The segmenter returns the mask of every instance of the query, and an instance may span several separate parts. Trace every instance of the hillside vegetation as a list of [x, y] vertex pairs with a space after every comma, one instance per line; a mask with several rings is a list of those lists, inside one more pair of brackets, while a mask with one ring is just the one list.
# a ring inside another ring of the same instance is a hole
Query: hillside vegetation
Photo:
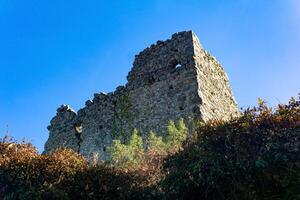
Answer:
[[[292, 98], [288, 105], [278, 105], [276, 109], [269, 108], [263, 101], [259, 100], [259, 106], [245, 110], [241, 116], [228, 122], [218, 121], [212, 121], [201, 125], [187, 137], [187, 130], [182, 120], [177, 123], [169, 122], [166, 138], [158, 137], [155, 133], [151, 133], [147, 141], [142, 140], [138, 132], [134, 131], [128, 144], [123, 144], [116, 139], [110, 149], [112, 156], [110, 162], [100, 163], [96, 162], [88, 163], [83, 157], [68, 149], [60, 149], [48, 155], [40, 155], [32, 145], [24, 142], [19, 143], [8, 138], [3, 138], [0, 143], [0, 199], [202, 199], [206, 200], [221, 199], [244, 200], [277, 199], [300, 199], [300, 98], [296, 100]], [[144, 151], [143, 142], [147, 143], [148, 148]]]

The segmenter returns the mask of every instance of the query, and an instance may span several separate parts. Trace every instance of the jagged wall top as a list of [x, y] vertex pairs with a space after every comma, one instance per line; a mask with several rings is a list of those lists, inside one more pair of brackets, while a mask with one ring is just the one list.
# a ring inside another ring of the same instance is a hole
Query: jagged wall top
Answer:
[[176, 65], [188, 66], [193, 59], [194, 53], [193, 45], [194, 39], [193, 41], [194, 33], [191, 31], [184, 31], [172, 35], [172, 38], [165, 41], [157, 41], [157, 43], [152, 45], [141, 52], [137, 55], [136, 54], [132, 69], [129, 73], [127, 77], [128, 82], [127, 85], [130, 89], [136, 87], [140, 87], [145, 85], [150, 84], [155, 81], [164, 80], [166, 79], [168, 73], [171, 73], [174, 69]]
[[[78, 111], [77, 113], [68, 106], [64, 105], [59, 108], [56, 115], [50, 122], [49, 131], [49, 138], [45, 146], [45, 153], [49, 152], [54, 149], [63, 146], [74, 149], [89, 159], [96, 153], [100, 155], [102, 159], [108, 159], [108, 153], [105, 148], [110, 146], [113, 139], [120, 138], [128, 138], [134, 128], [137, 128], [142, 137], [146, 138], [150, 130], [151, 130], [161, 135], [165, 134], [166, 125], [170, 119], [176, 121], [182, 117], [191, 128], [195, 119], [205, 120], [220, 118], [228, 119], [232, 113], [237, 112], [237, 107], [232, 95], [226, 75], [219, 63], [203, 49], [196, 35], [191, 31], [185, 31], [179, 33], [173, 34], [171, 39], [164, 41], [159, 41], [155, 44], [147, 48], [135, 56], [132, 69], [127, 76], [128, 83], [124, 86], [117, 87], [115, 91], [107, 94], [103, 93], [95, 93], [93, 100], [86, 101], [86, 106]], [[74, 130], [79, 124], [81, 128], [80, 135]]]

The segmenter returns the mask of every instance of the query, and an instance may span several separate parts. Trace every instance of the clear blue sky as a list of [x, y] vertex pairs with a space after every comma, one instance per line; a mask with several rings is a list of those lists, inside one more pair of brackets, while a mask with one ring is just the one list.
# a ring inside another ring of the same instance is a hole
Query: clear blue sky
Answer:
[[0, 0], [0, 138], [7, 131], [18, 139], [27, 138], [42, 151], [44, 143], [48, 137], [47, 126], [54, 115], [58, 106], [63, 103], [69, 104], [76, 110], [84, 106], [85, 101], [92, 98], [93, 93], [102, 91], [109, 92], [126, 82], [126, 76], [131, 67], [135, 54], [160, 39], [167, 39], [175, 32], [192, 29], [198, 36], [202, 45], [218, 59], [227, 71], [234, 94], [240, 107], [255, 105], [258, 97], [265, 99], [272, 105], [281, 102], [285, 103], [292, 96], [296, 96], [300, 89], [300, 0], [193, 0], [189, 1], [175, 0], [128, 0], [124, 1], [78, 0], [53, 0], [49, 1], [33, 0]]

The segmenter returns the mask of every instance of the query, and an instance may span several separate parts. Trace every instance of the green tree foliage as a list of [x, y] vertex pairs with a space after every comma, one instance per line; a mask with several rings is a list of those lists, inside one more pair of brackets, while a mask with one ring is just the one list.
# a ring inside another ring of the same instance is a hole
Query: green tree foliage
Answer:
[[[126, 169], [139, 167], [145, 159], [145, 154], [147, 154], [144, 149], [143, 144], [143, 140], [139, 135], [137, 129], [134, 129], [129, 141], [129, 144], [122, 144], [120, 140], [113, 140], [113, 143], [109, 150], [111, 155], [110, 162], [113, 166], [122, 168]], [[147, 139], [146, 144], [148, 145], [148, 149], [152, 151], [150, 152], [162, 155], [166, 155], [167, 151], [172, 152], [176, 152], [181, 149], [183, 143], [187, 137], [188, 130], [184, 123], [183, 118], [178, 121], [177, 127], [173, 121], [169, 121], [167, 128], [167, 135], [164, 142], [162, 137], [157, 135], [151, 130]]]
[[148, 139], [148, 146], [149, 150], [153, 150], [157, 153], [161, 154], [165, 154], [166, 150], [166, 144], [164, 142], [162, 137], [161, 136], [157, 136], [153, 131], [150, 131]]
[[138, 132], [135, 128], [130, 138], [129, 144], [128, 145], [122, 144], [120, 140], [113, 140], [113, 144], [112, 145], [109, 149], [111, 155], [110, 160], [110, 161], [115, 167], [126, 168], [137, 166], [142, 160], [144, 155], [143, 142], [141, 136], [139, 136]]
[[127, 166], [125, 165], [129, 162], [130, 158], [130, 154], [128, 146], [127, 147], [124, 143], [123, 145], [120, 140], [113, 140], [112, 146], [109, 148], [110, 156], [110, 162], [115, 166], [121, 167], [123, 168]]
[[133, 133], [130, 139], [129, 146], [128, 145], [130, 156], [130, 161], [133, 165], [137, 165], [142, 161], [144, 154], [143, 141], [141, 136], [139, 136], [137, 129], [134, 129]]
[[186, 140], [188, 131], [187, 127], [186, 127], [183, 119], [181, 118], [178, 122], [177, 127], [174, 122], [175, 121], [170, 120], [167, 127], [166, 146], [168, 150], [177, 150], [181, 148], [184, 141]]

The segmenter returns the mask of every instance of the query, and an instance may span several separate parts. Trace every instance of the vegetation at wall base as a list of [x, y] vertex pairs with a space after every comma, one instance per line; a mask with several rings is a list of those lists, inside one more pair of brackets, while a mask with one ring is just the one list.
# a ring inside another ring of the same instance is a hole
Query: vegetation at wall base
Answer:
[[[68, 149], [60, 149], [47, 155], [40, 155], [32, 145], [24, 142], [19, 143], [8, 138], [3, 138], [0, 143], [0, 199], [159, 199], [231, 199], [235, 200], [240, 199], [250, 200], [255, 199], [281, 199], [296, 200], [300, 198], [300, 99], [296, 100], [292, 98], [288, 105], [280, 105], [275, 109], [270, 108], [260, 99], [258, 107], [246, 109], [241, 116], [226, 122], [220, 121], [211, 121], [200, 127], [186, 138], [186, 129], [182, 120], [178, 123], [170, 122], [168, 128], [168, 135], [164, 138], [157, 136], [154, 132], [150, 133], [147, 141], [142, 141], [137, 131], [134, 132], [129, 143], [114, 142], [111, 151], [116, 153], [110, 162], [96, 165], [88, 162], [80, 155]], [[115, 152], [119, 151], [123, 153], [121, 157]], [[147, 150], [143, 149], [144, 143], [148, 146]]]
[[254, 199], [300, 199], [300, 102], [292, 98], [288, 105], [281, 105], [274, 111], [266, 106], [265, 102], [259, 99], [259, 106], [245, 111], [241, 117], [234, 119], [229, 122], [213, 121], [201, 127], [194, 133], [194, 137], [187, 142], [183, 151], [167, 158], [165, 162], [164, 167], [168, 175], [162, 182], [163, 189], [169, 198], [190, 199], [245, 199], [249, 200]]

